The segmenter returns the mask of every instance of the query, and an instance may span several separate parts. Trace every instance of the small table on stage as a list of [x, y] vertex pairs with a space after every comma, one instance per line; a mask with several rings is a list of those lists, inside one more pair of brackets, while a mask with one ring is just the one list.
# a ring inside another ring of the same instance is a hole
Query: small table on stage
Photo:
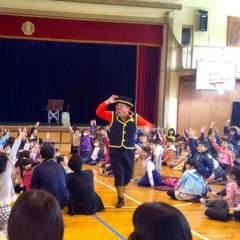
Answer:
[[54, 118], [59, 125], [59, 112], [62, 111], [63, 111], [64, 100], [58, 100], [52, 99], [48, 99], [47, 112], [48, 110], [48, 122], [50, 125], [50, 121]]

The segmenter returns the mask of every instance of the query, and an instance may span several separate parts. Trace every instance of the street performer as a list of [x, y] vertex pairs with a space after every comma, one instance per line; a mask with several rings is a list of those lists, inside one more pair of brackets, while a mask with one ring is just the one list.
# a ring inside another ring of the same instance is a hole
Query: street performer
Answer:
[[[134, 161], [135, 137], [137, 126], [143, 127], [142, 128], [143, 133], [148, 134], [152, 124], [143, 118], [139, 115], [129, 110], [134, 106], [131, 99], [125, 96], [112, 95], [110, 98], [103, 102], [99, 105], [96, 111], [97, 116], [109, 122], [110, 124], [109, 144], [110, 152], [110, 156], [112, 168], [115, 180], [114, 184], [116, 188], [118, 199], [116, 206], [116, 208], [120, 208], [125, 205], [124, 198], [124, 188], [130, 181], [132, 177]], [[116, 111], [106, 111], [107, 106], [114, 103], [116, 104]]]

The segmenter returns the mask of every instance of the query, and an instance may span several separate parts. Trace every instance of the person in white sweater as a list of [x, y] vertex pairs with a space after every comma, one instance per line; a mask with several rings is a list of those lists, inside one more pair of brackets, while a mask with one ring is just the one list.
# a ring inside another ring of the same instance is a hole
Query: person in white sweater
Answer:
[[161, 186], [161, 176], [157, 170], [155, 168], [154, 161], [154, 157], [152, 153], [148, 147], [143, 147], [142, 150], [142, 154], [144, 169], [145, 167], [146, 172], [142, 179], [139, 181], [138, 186], [147, 187], [154, 189], [154, 186]]
[[0, 152], [0, 230], [6, 230], [7, 228], [8, 219], [10, 214], [11, 209], [10, 207], [10, 203], [16, 199], [16, 197], [13, 186], [11, 177], [14, 166], [16, 159], [16, 155], [22, 139], [27, 135], [27, 130], [25, 127], [20, 133], [18, 137], [15, 141], [8, 157], [7, 157], [6, 153], [2, 152]]

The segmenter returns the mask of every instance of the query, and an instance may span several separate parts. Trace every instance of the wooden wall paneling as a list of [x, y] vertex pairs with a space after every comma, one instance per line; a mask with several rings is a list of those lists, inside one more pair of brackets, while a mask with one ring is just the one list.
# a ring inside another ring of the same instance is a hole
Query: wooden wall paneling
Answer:
[[62, 154], [65, 153], [65, 154], [69, 154], [71, 149], [71, 144], [67, 144], [59, 143], [60, 144], [56, 144], [56, 148], [60, 149]]
[[195, 88], [195, 77], [193, 76], [182, 76], [184, 77], [180, 77], [179, 85], [179, 89], [178, 108], [178, 114], [177, 125], [177, 129], [176, 129], [179, 134], [182, 134], [184, 130], [186, 127], [188, 128], [190, 124], [190, 108], [191, 104], [192, 93]]
[[231, 92], [227, 92], [222, 94], [214, 91], [195, 91], [195, 85], [194, 78], [186, 76], [187, 77], [181, 76], [179, 84], [179, 97], [178, 112], [177, 129], [180, 134], [185, 126], [190, 127], [196, 129], [198, 134], [200, 133], [200, 127], [205, 125], [207, 129], [212, 121], [215, 121], [220, 134], [222, 134], [222, 130], [225, 123], [227, 119], [231, 119], [233, 101], [240, 101], [240, 81], [236, 81], [236, 86], [235, 91]]
[[194, 87], [192, 94], [192, 101], [206, 102], [210, 102], [211, 97], [211, 93], [210, 91], [206, 91], [200, 90], [202, 91], [198, 90], [197, 89], [196, 91]]
[[69, 132], [62, 132], [62, 141], [60, 142], [64, 143], [68, 143], [66, 144], [70, 143], [70, 137], [71, 137]]
[[10, 137], [12, 137], [17, 138], [18, 132], [19, 131], [10, 131]]
[[201, 126], [208, 126], [209, 124], [209, 115], [210, 107], [209, 102], [192, 101], [191, 103], [190, 122], [190, 127], [196, 130], [197, 132], [197, 136], [201, 135], [200, 134], [200, 130]]
[[211, 102], [210, 104], [210, 108], [209, 117], [210, 123], [213, 121], [215, 121], [215, 125], [220, 135], [221, 137], [223, 133], [223, 129], [227, 119], [231, 116], [231, 105], [233, 105], [229, 102]]
[[213, 102], [230, 102], [231, 96], [230, 98], [231, 93], [229, 92], [225, 92], [227, 93], [220, 94], [216, 91], [212, 91], [210, 94], [211, 98], [210, 101]]
[[193, 82], [181, 81], [179, 85], [179, 101], [191, 101], [192, 96], [192, 92], [194, 88], [195, 90], [195, 83]]
[[[55, 138], [55, 142], [57, 143], [61, 142], [60, 137], [61, 133], [59, 132], [51, 132], [53, 131], [49, 132], [50, 134], [50, 141], [52, 141], [52, 134], [53, 134]], [[43, 140], [44, 141], [45, 141], [47, 132], [42, 132], [38, 131], [38, 137], [42, 138]]]
[[180, 101], [179, 99], [178, 106], [178, 111], [177, 128], [177, 133], [178, 133], [182, 135], [185, 128], [190, 126], [190, 120], [191, 102], [189, 101]]

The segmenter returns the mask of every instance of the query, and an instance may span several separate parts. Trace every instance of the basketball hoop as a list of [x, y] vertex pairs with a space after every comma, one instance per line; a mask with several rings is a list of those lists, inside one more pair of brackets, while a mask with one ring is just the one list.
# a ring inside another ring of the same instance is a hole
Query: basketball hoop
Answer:
[[224, 87], [225, 87], [225, 83], [223, 82], [215, 82], [213, 85], [216, 90], [217, 90], [218, 94], [223, 94], [225, 90]]

